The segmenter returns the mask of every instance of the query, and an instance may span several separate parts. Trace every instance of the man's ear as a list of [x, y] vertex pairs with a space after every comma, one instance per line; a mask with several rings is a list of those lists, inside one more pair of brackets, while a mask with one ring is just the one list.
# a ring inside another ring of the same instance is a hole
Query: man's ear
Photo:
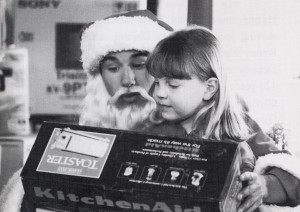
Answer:
[[217, 91], [219, 87], [219, 83], [217, 78], [213, 77], [211, 78], [210, 78], [205, 82], [206, 84], [206, 91], [204, 93], [203, 99], [207, 101], [211, 99]]

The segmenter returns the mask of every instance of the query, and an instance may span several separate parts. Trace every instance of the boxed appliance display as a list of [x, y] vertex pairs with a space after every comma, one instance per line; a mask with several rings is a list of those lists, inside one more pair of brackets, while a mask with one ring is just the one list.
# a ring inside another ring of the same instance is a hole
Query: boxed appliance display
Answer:
[[21, 174], [25, 194], [24, 201], [28, 211], [34, 211], [38, 208], [57, 211], [136, 211], [191, 212], [235, 212], [238, 205], [236, 196], [242, 185], [238, 179], [241, 161], [238, 144], [228, 141], [221, 142], [217, 141], [152, 135], [126, 131], [45, 122], [39, 132], [30, 154]]

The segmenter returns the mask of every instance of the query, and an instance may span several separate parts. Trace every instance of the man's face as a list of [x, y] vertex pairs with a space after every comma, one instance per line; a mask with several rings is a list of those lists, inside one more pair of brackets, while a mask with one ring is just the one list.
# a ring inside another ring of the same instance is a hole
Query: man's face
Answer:
[[111, 53], [104, 57], [101, 63], [101, 74], [105, 85], [110, 95], [114, 96], [117, 91], [124, 88], [129, 89], [127, 93], [121, 96], [123, 101], [129, 103], [135, 102], [140, 95], [139, 93], [129, 90], [133, 87], [138, 86], [144, 89], [148, 92], [154, 80], [152, 76], [148, 74], [148, 73], [145, 67], [145, 62], [147, 58], [148, 53], [137, 51], [126, 51]]

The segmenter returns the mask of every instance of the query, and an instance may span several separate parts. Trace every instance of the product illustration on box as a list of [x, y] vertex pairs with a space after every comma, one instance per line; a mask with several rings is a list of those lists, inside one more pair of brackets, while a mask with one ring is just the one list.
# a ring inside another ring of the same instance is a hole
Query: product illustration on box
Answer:
[[161, 172], [161, 168], [155, 165], [150, 165], [152, 166], [148, 166], [144, 167], [143, 172], [141, 178], [141, 180], [152, 181], [157, 181]]
[[194, 171], [190, 173], [187, 183], [187, 186], [197, 187], [199, 188], [204, 186], [207, 175], [208, 174], [204, 171], [198, 170], [194, 170]]
[[37, 169], [37, 171], [44, 172], [64, 174], [78, 176], [82, 176], [95, 178], [99, 177], [109, 154], [111, 147], [115, 139], [115, 135], [78, 131], [67, 128], [55, 128], [50, 139]]
[[135, 178], [137, 172], [139, 167], [136, 163], [132, 163], [128, 162], [123, 164], [122, 164], [119, 171], [118, 176], [118, 177], [131, 179]]
[[164, 181], [164, 183], [179, 184], [181, 183], [181, 180], [184, 173], [184, 170], [179, 168], [169, 167], [165, 174]]
[[104, 156], [108, 149], [110, 140], [106, 137], [105, 138], [93, 136], [86, 133], [81, 132], [77, 132], [73, 130], [69, 129], [62, 129], [58, 137], [51, 146], [51, 149], [58, 149], [63, 151], [67, 151], [79, 154], [96, 157], [100, 158], [104, 157]]

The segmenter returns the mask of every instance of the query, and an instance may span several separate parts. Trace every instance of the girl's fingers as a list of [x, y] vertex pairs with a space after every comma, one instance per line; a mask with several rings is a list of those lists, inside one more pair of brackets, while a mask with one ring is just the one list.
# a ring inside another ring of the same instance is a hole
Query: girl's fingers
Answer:
[[256, 210], [262, 203], [262, 200], [260, 199], [257, 201], [249, 207], [241, 210], [242, 211], [239, 210], [238, 212], [252, 212]]
[[247, 182], [251, 183], [251, 181], [257, 180], [258, 176], [256, 173], [252, 172], [244, 172], [244, 173], [240, 175], [240, 180], [244, 182], [245, 181], [249, 181]]
[[259, 193], [260, 188], [258, 184], [251, 184], [247, 186], [241, 190], [237, 196], [237, 198], [240, 202], [241, 201], [246, 197], [254, 194], [255, 193]]
[[262, 204], [262, 199], [259, 194], [254, 193], [254, 194], [245, 199], [245, 200], [239, 207], [239, 208], [238, 212], [251, 212], [255, 210], [257, 208]]

